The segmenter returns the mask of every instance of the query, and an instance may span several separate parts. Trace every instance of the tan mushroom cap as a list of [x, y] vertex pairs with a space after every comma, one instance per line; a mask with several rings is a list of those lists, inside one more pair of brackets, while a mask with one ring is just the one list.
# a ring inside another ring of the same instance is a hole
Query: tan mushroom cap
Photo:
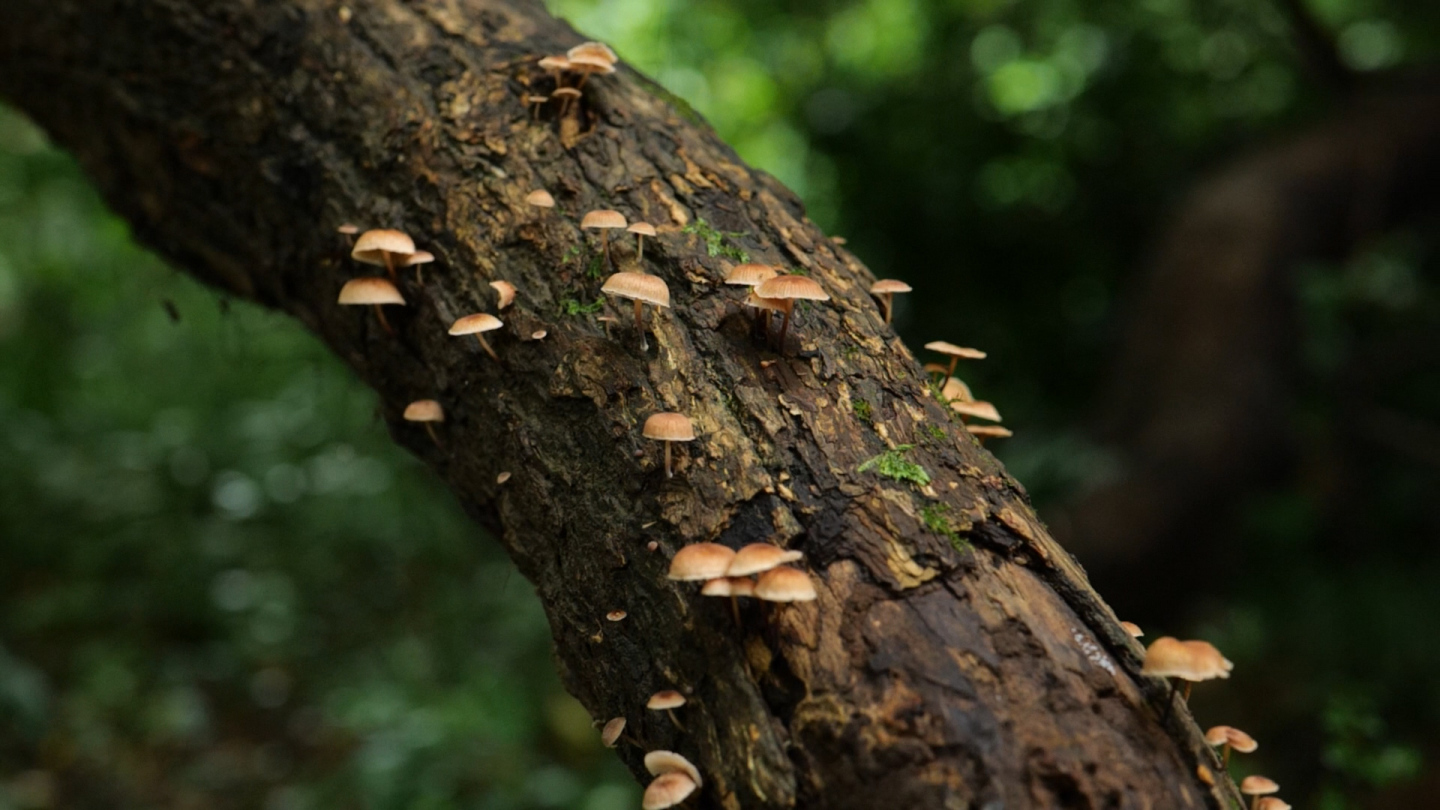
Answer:
[[738, 550], [727, 571], [727, 576], [733, 578], [750, 576], [774, 569], [786, 563], [797, 561], [803, 557], [802, 552], [784, 549], [769, 543], [753, 543], [745, 546]]
[[565, 56], [546, 56], [539, 60], [538, 65], [541, 69], [561, 71], [570, 69], [570, 60]]
[[[966, 402], [973, 402], [974, 398], [970, 388], [965, 382], [955, 377], [948, 377], [945, 383], [942, 387], [941, 394], [946, 400]], [[938, 366], [936, 370], [943, 374], [946, 370], [945, 366]], [[926, 371], [932, 370], [927, 366]]]
[[644, 763], [648, 772], [656, 776], [662, 776], [668, 773], [682, 773], [689, 777], [697, 786], [703, 785], [703, 780], [697, 767], [685, 757], [675, 752], [664, 750], [648, 751], [644, 758]]
[[684, 802], [697, 788], [696, 783], [683, 772], [671, 772], [658, 777], [646, 788], [642, 797], [642, 810], [664, 810]]
[[397, 262], [397, 266], [409, 266], [432, 263], [435, 261], [435, 256], [428, 251], [418, 250], [405, 256]]
[[1217, 678], [1228, 678], [1234, 664], [1222, 656], [1216, 648], [1204, 641], [1181, 641], [1173, 637], [1166, 636], [1158, 639], [1147, 648], [1141, 674], [1162, 677], [1174, 677], [1189, 681], [1196, 682]]
[[444, 422], [443, 407], [435, 400], [426, 399], [414, 401], [407, 406], [403, 414], [405, 420], [415, 422]]
[[754, 596], [754, 581], [747, 577], [722, 577], [706, 581], [700, 592], [705, 596], [730, 597], [749, 597]]
[[337, 232], [343, 235], [356, 235], [360, 230], [358, 226], [350, 223], [345, 223], [337, 227]]
[[517, 294], [516, 288], [513, 284], [503, 280], [491, 282], [488, 284], [497, 291], [498, 295], [497, 309], [503, 310], [512, 304]]
[[603, 728], [601, 738], [603, 745], [608, 748], [614, 748], [628, 723], [625, 717], [616, 717], [608, 721]]
[[687, 702], [684, 696], [676, 690], [662, 690], [651, 696], [647, 702], [647, 708], [654, 710], [667, 710], [681, 707]]
[[763, 310], [780, 311], [784, 311], [785, 305], [782, 300], [761, 297], [752, 291], [747, 296], [744, 302], [745, 306]]
[[1252, 775], [1244, 778], [1240, 784], [1240, 790], [1242, 794], [1254, 796], [1272, 794], [1279, 791], [1279, 784], [1268, 778], [1258, 775]]
[[547, 191], [543, 189], [537, 189], [528, 193], [525, 200], [529, 205], [545, 208], [553, 208], [556, 204], [552, 195]]
[[735, 266], [729, 272], [724, 280], [725, 284], [730, 285], [754, 287], [765, 281], [774, 278], [779, 274], [772, 266], [756, 263], [744, 263]]
[[936, 363], [926, 363], [923, 367], [924, 372], [929, 373], [934, 373], [942, 375], [942, 376], [948, 374], [949, 369], [945, 365]]
[[566, 57], [572, 60], [578, 56], [588, 56], [601, 59], [611, 64], [618, 62], [618, 56], [610, 47], [603, 43], [595, 41], [588, 41], [570, 48], [567, 52]]
[[338, 297], [338, 303], [342, 305], [402, 305], [406, 303], [399, 290], [387, 279], [375, 277], [363, 277], [350, 280], [342, 288]]
[[627, 232], [652, 237], [656, 236], [657, 232], [653, 225], [643, 222], [637, 222], [631, 224], [626, 228]]
[[772, 299], [801, 299], [823, 301], [830, 300], [830, 297], [817, 282], [807, 277], [793, 274], [783, 274], [767, 280], [756, 286], [755, 293], [760, 297]]
[[586, 54], [569, 57], [570, 69], [580, 71], [601, 74], [612, 74], [616, 72], [613, 63], [597, 56]]
[[1144, 633], [1143, 630], [1137, 624], [1126, 621], [1121, 621], [1120, 624], [1123, 629], [1131, 636], [1135, 638], [1143, 637]]
[[584, 94], [579, 89], [571, 87], [561, 87], [553, 91], [552, 96], [560, 98], [579, 98]]
[[450, 328], [448, 334], [455, 336], [460, 336], [487, 332], [502, 328], [503, 322], [494, 316], [487, 313], [478, 313], [466, 316], [455, 321]]
[[606, 281], [602, 288], [602, 293], [663, 307], [670, 307], [670, 296], [667, 284], [659, 277], [643, 273], [625, 271], [613, 274]]
[[617, 211], [606, 209], [596, 209], [585, 214], [581, 223], [582, 229], [623, 229], [627, 227], [627, 222], [625, 217]]
[[1283, 800], [1273, 796], [1267, 796], [1258, 800], [1256, 806], [1256, 810], [1292, 810], [1292, 806]]
[[902, 281], [894, 279], [880, 279], [870, 289], [870, 293], [875, 294], [891, 294], [912, 292], [912, 287], [906, 283]]
[[644, 437], [655, 440], [672, 441], [691, 441], [695, 439], [695, 435], [692, 424], [688, 417], [678, 413], [661, 412], [650, 416], [645, 423], [642, 430]]
[[1252, 753], [1258, 749], [1258, 742], [1249, 734], [1237, 728], [1230, 727], [1227, 733], [1227, 741], [1233, 750], [1240, 753]]
[[987, 357], [987, 353], [977, 349], [962, 347], [943, 341], [935, 341], [925, 344], [924, 348], [933, 351], [950, 356], [966, 359], [983, 359]]
[[415, 252], [415, 245], [411, 237], [401, 231], [390, 229], [375, 229], [364, 232], [358, 237], [352, 250], [352, 258], [361, 262], [379, 265], [385, 265], [385, 254], [407, 255]]
[[736, 553], [729, 547], [714, 543], [695, 543], [686, 546], [678, 551], [672, 560], [667, 576], [670, 580], [683, 581], [692, 581], [707, 580], [724, 577]]
[[1008, 438], [1013, 437], [1014, 433], [1009, 429], [999, 425], [984, 425], [966, 424], [966, 430], [970, 435], [982, 438]]
[[997, 422], [1002, 421], [1000, 414], [993, 404], [985, 401], [968, 401], [952, 400], [949, 405], [952, 411], [962, 415]]
[[813, 601], [819, 597], [808, 574], [794, 567], [782, 566], [770, 570], [761, 575], [755, 586], [755, 596], [765, 601], [786, 602]]
[[1205, 742], [1211, 746], [1220, 746], [1226, 744], [1227, 740], [1227, 732], [1231, 727], [1223, 725], [1217, 725], [1207, 730], [1204, 735]]

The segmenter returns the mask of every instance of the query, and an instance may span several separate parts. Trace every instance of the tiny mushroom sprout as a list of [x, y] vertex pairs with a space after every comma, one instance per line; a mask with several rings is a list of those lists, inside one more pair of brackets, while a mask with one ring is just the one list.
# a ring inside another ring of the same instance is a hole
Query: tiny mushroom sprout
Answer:
[[608, 245], [608, 231], [615, 229], [625, 229], [628, 224], [625, 217], [617, 211], [606, 209], [597, 209], [586, 213], [582, 219], [581, 228], [589, 230], [600, 230], [602, 238], [602, 249], [606, 257], [606, 262], [610, 263], [610, 257]]
[[504, 310], [514, 301], [517, 291], [514, 285], [507, 281], [499, 281], [490, 282], [489, 285], [496, 290], [498, 295], [497, 310]]
[[636, 222], [627, 227], [627, 232], [635, 234], [637, 238], [637, 261], [643, 261], [643, 239], [647, 236], [654, 238], [657, 234], [656, 230], [653, 225], [642, 222]]
[[528, 193], [525, 199], [526, 203], [532, 206], [543, 208], [554, 208], [556, 204], [552, 195], [547, 191], [543, 189], [537, 189]]
[[417, 277], [417, 282], [423, 285], [423, 269], [422, 265], [435, 262], [435, 256], [428, 251], [419, 250], [402, 258], [397, 264], [402, 267], [416, 267]]
[[352, 248], [352, 258], [363, 263], [384, 266], [392, 281], [396, 280], [395, 270], [397, 259], [402, 260], [417, 250], [411, 237], [401, 231], [388, 229], [372, 229], [361, 234]]
[[688, 545], [678, 551], [671, 562], [667, 576], [672, 581], [693, 581], [710, 580], [725, 577], [729, 567], [735, 556], [735, 551], [726, 546], [715, 543], [702, 542]]
[[622, 717], [617, 717], [608, 721], [603, 728], [601, 736], [602, 744], [608, 748], [614, 748], [617, 744], [627, 724], [626, 718]]
[[[1185, 699], [1188, 700], [1193, 683], [1218, 678], [1228, 678], [1234, 664], [1223, 657], [1215, 647], [1204, 641], [1181, 641], [1173, 637], [1166, 636], [1158, 639], [1147, 648], [1141, 674], [1165, 678], [1175, 678], [1186, 682]], [[1172, 681], [1172, 695], [1178, 683]]]
[[663, 690], [651, 696], [647, 702], [647, 708], [652, 710], [665, 711], [677, 728], [684, 731], [684, 727], [680, 723], [676, 717], [673, 710], [686, 704], [686, 699], [680, 692], [673, 690]]
[[755, 294], [762, 298], [782, 300], [784, 317], [779, 337], [779, 350], [783, 353], [785, 339], [793, 314], [795, 300], [829, 301], [830, 297], [817, 282], [805, 276], [786, 274], [764, 281], [755, 288]]
[[988, 355], [984, 352], [973, 348], [962, 347], [943, 341], [936, 341], [925, 344], [924, 348], [950, 357], [950, 362], [946, 372], [946, 376], [952, 376], [959, 359], [983, 359]]
[[526, 96], [527, 104], [531, 105], [531, 117], [532, 121], [538, 120], [539, 113], [544, 104], [550, 99], [547, 95], [531, 94]]
[[1258, 742], [1248, 734], [1239, 729], [1224, 725], [1219, 725], [1206, 730], [1205, 739], [1208, 745], [1222, 748], [1223, 754], [1221, 759], [1227, 768], [1232, 751], [1243, 753], [1251, 753], [1258, 749]]
[[698, 787], [686, 774], [679, 772], [670, 772], [662, 775], [653, 780], [643, 793], [642, 800], [642, 810], [665, 810], [684, 802]]
[[1267, 796], [1258, 799], [1255, 810], [1292, 810], [1292, 806], [1280, 798], [1273, 796]]
[[952, 400], [949, 404], [950, 409], [960, 415], [963, 423], [964, 417], [978, 418], [996, 422], [1002, 421], [999, 412], [992, 403], [981, 401], [970, 401]]
[[646, 752], [643, 761], [648, 772], [657, 777], [669, 773], [682, 773], [689, 777], [697, 786], [703, 786], [703, 780], [697, 767], [682, 755], [671, 751], [661, 750]]
[[696, 437], [690, 419], [682, 414], [663, 412], [655, 414], [648, 418], [643, 427], [643, 434], [645, 438], [664, 442], [665, 447], [664, 454], [665, 470], [667, 479], [673, 477], [671, 458], [671, 444], [678, 441], [683, 442], [693, 441]]
[[1134, 623], [1127, 621], [1121, 621], [1120, 625], [1131, 637], [1136, 638], [1142, 637], [1144, 633], [1140, 626]]
[[633, 301], [636, 326], [640, 334], [642, 350], [648, 350], [648, 342], [645, 336], [643, 316], [643, 305], [648, 303], [660, 308], [670, 307], [670, 296], [668, 287], [662, 278], [648, 274], [631, 272], [619, 272], [610, 276], [602, 287], [602, 293]]
[[912, 291], [912, 287], [904, 282], [893, 279], [880, 279], [870, 289], [870, 293], [882, 299], [885, 305], [885, 323], [891, 324], [893, 316], [893, 296], [898, 293], [908, 293]]
[[435, 400], [426, 399], [412, 402], [408, 405], [403, 413], [403, 418], [407, 421], [421, 423], [436, 446], [441, 444], [433, 428], [433, 423], [444, 422], [444, 414], [442, 406]]
[[805, 572], [789, 566], [781, 566], [770, 570], [761, 575], [755, 585], [755, 596], [762, 600], [776, 602], [791, 602], [812, 601], [818, 598], [813, 582]]
[[342, 305], [368, 305], [373, 307], [376, 317], [388, 334], [394, 334], [381, 309], [381, 305], [405, 305], [405, 300], [397, 288], [388, 280], [375, 277], [363, 277], [350, 280], [342, 288], [338, 297], [338, 303]]
[[560, 112], [562, 116], [566, 113], [571, 103], [581, 98], [583, 92], [578, 89], [571, 87], [560, 87], [553, 92], [553, 97], [561, 99], [561, 103]]
[[504, 323], [494, 316], [487, 313], [477, 313], [460, 318], [449, 328], [449, 335], [456, 336], [474, 335], [481, 346], [492, 359], [499, 360], [499, 358], [485, 339], [483, 333], [500, 329]]
[[1244, 778], [1240, 784], [1240, 793], [1252, 797], [1252, 810], [1258, 810], [1260, 797], [1278, 792], [1279, 784], [1266, 777], [1258, 775], [1252, 775]]

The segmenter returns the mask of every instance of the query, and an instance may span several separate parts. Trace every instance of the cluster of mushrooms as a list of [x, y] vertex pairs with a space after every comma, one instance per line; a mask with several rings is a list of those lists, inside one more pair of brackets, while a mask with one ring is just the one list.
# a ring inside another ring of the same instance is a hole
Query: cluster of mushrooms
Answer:
[[[1188, 702], [1194, 683], [1220, 678], [1228, 678], [1234, 667], [1211, 643], [1198, 640], [1182, 640], [1165, 635], [1147, 646], [1141, 674], [1171, 680], [1171, 691], [1167, 699], [1166, 712], [1167, 717], [1180, 683], [1184, 683], [1183, 698]], [[1232, 753], [1251, 753], [1258, 749], [1258, 742], [1243, 730], [1225, 725], [1217, 725], [1207, 730], [1204, 736], [1206, 743], [1221, 750], [1222, 767], [1228, 767]], [[1251, 797], [1251, 810], [1290, 810], [1291, 805], [1273, 794], [1278, 793], [1279, 785], [1268, 777], [1252, 775], [1244, 778], [1239, 785], [1241, 793]], [[1206, 765], [1199, 765], [1196, 775], [1207, 784], [1214, 784], [1214, 776]], [[1133, 637], [1139, 638], [1144, 635], [1140, 627], [1130, 622], [1121, 622], [1122, 627]]]
[[532, 116], [538, 116], [541, 108], [551, 100], [558, 100], [560, 105], [559, 114], [564, 116], [573, 104], [577, 104], [582, 95], [583, 86], [592, 74], [606, 75], [615, 73], [618, 57], [608, 46], [598, 42], [586, 42], [569, 49], [565, 54], [542, 57], [537, 65], [553, 77], [553, 87], [548, 96], [544, 94], [531, 94], [526, 97], [527, 104], [532, 108]]

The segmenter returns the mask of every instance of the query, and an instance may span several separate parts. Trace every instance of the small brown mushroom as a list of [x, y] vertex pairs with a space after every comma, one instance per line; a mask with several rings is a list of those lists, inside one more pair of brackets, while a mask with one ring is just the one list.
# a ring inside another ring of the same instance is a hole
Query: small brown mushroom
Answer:
[[608, 247], [608, 231], [615, 229], [625, 229], [628, 224], [625, 217], [617, 211], [606, 209], [597, 209], [586, 213], [582, 219], [581, 228], [587, 230], [600, 230], [602, 238], [602, 248], [608, 265], [613, 266]]
[[668, 288], [663, 279], [649, 274], [630, 272], [619, 272], [610, 276], [602, 287], [602, 293], [633, 301], [637, 331], [640, 335], [642, 350], [648, 350], [648, 342], [643, 320], [643, 305], [647, 303], [660, 308], [668, 308], [670, 304], [670, 296]]
[[703, 786], [703, 780], [697, 767], [684, 756], [675, 752], [663, 750], [648, 751], [642, 760], [648, 772], [657, 777], [669, 773], [682, 773], [689, 777], [697, 786]]
[[649, 439], [663, 441], [665, 445], [664, 459], [666, 478], [673, 477], [671, 461], [671, 444], [677, 441], [686, 442], [695, 440], [695, 435], [691, 421], [681, 413], [656, 413], [648, 418], [643, 427], [643, 435]]
[[561, 99], [561, 104], [559, 113], [562, 117], [567, 113], [571, 104], [578, 101], [582, 96], [582, 91], [576, 88], [568, 87], [560, 87], [553, 92], [552, 97]]
[[673, 710], [682, 706], [687, 702], [685, 697], [679, 692], [674, 690], [663, 690], [651, 696], [647, 703], [647, 708], [654, 710], [664, 710], [678, 729], [685, 731], [683, 726], [675, 715]]
[[1126, 621], [1121, 621], [1120, 624], [1123, 629], [1132, 637], [1137, 638], [1142, 637], [1144, 634], [1143, 630], [1136, 624]]
[[547, 209], [554, 208], [556, 204], [554, 198], [549, 192], [543, 189], [537, 189], [528, 193], [524, 201], [530, 205]]
[[755, 288], [755, 294], [762, 298], [782, 301], [784, 317], [778, 339], [778, 350], [783, 354], [786, 335], [793, 316], [794, 301], [801, 300], [829, 301], [830, 297], [817, 282], [805, 276], [786, 274], [764, 281]]
[[948, 404], [951, 410], [961, 415], [963, 423], [963, 417], [978, 418], [996, 422], [1002, 421], [999, 412], [992, 403], [981, 401], [969, 401], [953, 400]]
[[617, 744], [622, 735], [627, 724], [626, 718], [622, 717], [616, 717], [608, 721], [603, 728], [601, 739], [604, 746], [608, 748], [614, 748]]
[[1184, 697], [1188, 701], [1193, 683], [1218, 678], [1228, 678], [1234, 664], [1223, 657], [1215, 647], [1204, 641], [1181, 641], [1173, 637], [1166, 636], [1158, 639], [1147, 648], [1141, 672], [1145, 675], [1172, 679], [1172, 697], [1181, 679], [1186, 683]]
[[685, 773], [673, 772], [659, 776], [648, 785], [642, 797], [642, 810], [666, 810], [682, 803], [696, 790], [697, 785]]
[[414, 401], [408, 405], [403, 413], [403, 420], [421, 423], [436, 446], [440, 447], [440, 442], [433, 428], [433, 423], [439, 423], [444, 421], [443, 407], [437, 401], [428, 399]]
[[372, 229], [361, 234], [352, 248], [352, 258], [363, 263], [384, 266], [392, 282], [397, 280], [395, 270], [397, 258], [402, 258], [416, 251], [415, 245], [411, 237], [401, 231], [390, 229]]
[[569, 49], [567, 56], [570, 63], [570, 70], [582, 74], [577, 87], [582, 87], [590, 74], [608, 75], [616, 72], [614, 66], [618, 61], [617, 55], [607, 46], [598, 42], [587, 42]]
[[703, 542], [688, 545], [678, 551], [672, 560], [668, 571], [667, 578], [674, 581], [693, 581], [708, 580], [725, 577], [730, 564], [735, 556], [735, 551], [726, 546], [715, 543]]
[[544, 104], [549, 100], [549, 96], [534, 94], [525, 96], [527, 103], [531, 108], [531, 113], [532, 121], [538, 120], [539, 113]]
[[768, 571], [787, 563], [797, 561], [803, 557], [802, 552], [783, 549], [771, 543], [751, 543], [739, 549], [726, 572], [726, 577], [735, 578], [750, 576]]
[[819, 597], [808, 573], [792, 567], [782, 566], [768, 571], [761, 575], [755, 586], [755, 596], [762, 600], [776, 602], [789, 602], [812, 601]]
[[1241, 793], [1252, 797], [1251, 810], [1258, 810], [1260, 797], [1278, 792], [1279, 784], [1266, 777], [1258, 775], [1252, 775], [1244, 778], [1239, 785]]
[[569, 59], [565, 56], [545, 56], [539, 60], [538, 65], [541, 69], [549, 72], [554, 80], [557, 89], [563, 85], [563, 78], [562, 74], [570, 68]]
[[925, 348], [951, 357], [946, 376], [952, 376], [959, 359], [983, 359], [987, 356], [986, 352], [971, 348], [957, 346], [944, 341], [936, 341], [925, 344]]
[[635, 234], [637, 238], [637, 262], [643, 261], [643, 239], [647, 236], [654, 238], [657, 234], [654, 226], [643, 222], [639, 222], [628, 225], [627, 232]]
[[474, 335], [482, 347], [491, 358], [498, 362], [499, 358], [485, 339], [483, 333], [500, 329], [504, 323], [494, 316], [487, 313], [476, 313], [458, 319], [450, 328], [448, 333], [453, 336]]
[[383, 278], [363, 277], [350, 280], [342, 288], [338, 297], [338, 303], [342, 305], [372, 305], [377, 319], [388, 334], [395, 334], [381, 310], [381, 305], [406, 305], [405, 300], [395, 285]]
[[628, 615], [626, 611], [620, 610], [614, 610], [616, 611], [611, 611], [606, 614], [606, 619], [611, 622], [618, 622], [624, 620]]
[[1260, 797], [1255, 806], [1255, 810], [1292, 810], [1292, 806], [1280, 798], [1273, 796]]
[[488, 284], [498, 292], [497, 310], [502, 311], [512, 304], [515, 298], [517, 291], [513, 284], [503, 280], [491, 282]]
[[397, 266], [404, 267], [409, 267], [414, 266], [417, 270], [417, 283], [423, 285], [423, 269], [422, 265], [435, 262], [435, 256], [428, 251], [418, 250], [397, 261]]
[[902, 281], [891, 279], [880, 279], [870, 289], [871, 294], [881, 298], [885, 305], [885, 324], [891, 324], [893, 315], [893, 296], [897, 293], [908, 293], [912, 291], [911, 286]]
[[1227, 768], [1232, 751], [1242, 753], [1251, 753], [1258, 749], [1258, 742], [1252, 737], [1240, 729], [1224, 725], [1217, 725], [1207, 730], [1205, 734], [1205, 740], [1209, 745], [1222, 748], [1222, 762]]

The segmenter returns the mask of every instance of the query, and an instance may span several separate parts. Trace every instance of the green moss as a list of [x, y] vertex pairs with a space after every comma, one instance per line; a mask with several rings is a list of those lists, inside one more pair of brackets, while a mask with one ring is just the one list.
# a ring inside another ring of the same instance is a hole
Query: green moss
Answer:
[[734, 238], [745, 236], [745, 232], [726, 232], [717, 230], [703, 218], [697, 218], [682, 229], [682, 233], [697, 235], [705, 242], [707, 253], [710, 257], [724, 256], [740, 262], [748, 262], [750, 257], [745, 251], [737, 247], [725, 244], [727, 238]]
[[593, 314], [600, 311], [604, 305], [604, 297], [599, 297], [593, 303], [585, 304], [574, 298], [565, 298], [560, 301], [559, 310], [561, 314], [575, 316]]
[[925, 424], [921, 429], [927, 438], [937, 443], [942, 443], [946, 440], [947, 435], [943, 429], [935, 425]]
[[583, 246], [576, 244], [578, 245], [573, 245], [566, 250], [562, 257], [562, 263], [568, 263], [577, 258], [580, 254]]
[[857, 468], [857, 472], [865, 472], [874, 468], [879, 475], [898, 481], [907, 481], [920, 486], [928, 485], [931, 479], [927, 472], [919, 465], [905, 458], [904, 454], [913, 449], [914, 445], [907, 444], [898, 446], [863, 463]]
[[859, 346], [854, 344], [848, 344], [842, 351], [843, 357], [848, 360], [854, 359], [861, 351]]
[[603, 271], [605, 267], [605, 258], [603, 253], [597, 253], [589, 260], [587, 268], [586, 275], [593, 280], [599, 280], [602, 276]]
[[948, 515], [949, 505], [944, 503], [936, 502], [925, 505], [921, 511], [921, 520], [928, 530], [947, 538], [952, 546], [957, 552], [964, 553], [973, 549], [969, 541], [962, 537], [951, 522]]
[[868, 401], [857, 398], [852, 401], [852, 408], [856, 417], [869, 424], [872, 420], [872, 407]]

